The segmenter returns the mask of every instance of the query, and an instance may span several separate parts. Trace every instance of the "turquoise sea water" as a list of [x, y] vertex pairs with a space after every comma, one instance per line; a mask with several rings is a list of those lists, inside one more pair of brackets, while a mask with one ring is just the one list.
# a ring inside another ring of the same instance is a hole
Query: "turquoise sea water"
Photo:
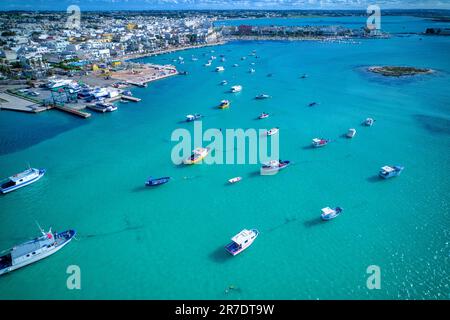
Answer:
[[[180, 52], [141, 60], [145, 62], [170, 63], [179, 56], [185, 57], [185, 64], [176, 66], [190, 74], [152, 83], [146, 88], [133, 89], [134, 95], [143, 99], [140, 103], [119, 104], [119, 110], [111, 114], [95, 114], [87, 121], [54, 111], [33, 115], [0, 111], [0, 175], [5, 177], [23, 169], [27, 164], [48, 169], [45, 177], [33, 185], [0, 197], [0, 248], [5, 249], [39, 234], [34, 220], [54, 230], [75, 228], [79, 238], [51, 257], [0, 278], [0, 298], [77, 299], [105, 298], [156, 299], [450, 299], [449, 277], [450, 239], [449, 184], [450, 117], [449, 102], [450, 38], [410, 36], [379, 40], [366, 40], [359, 44], [304, 42], [235, 42], [220, 46]], [[259, 165], [201, 165], [180, 168], [171, 163], [171, 132], [177, 128], [192, 129], [192, 125], [181, 122], [188, 113], [203, 113], [203, 128], [268, 128], [280, 126], [280, 158], [293, 161], [293, 165], [275, 176], [258, 176]], [[399, 65], [434, 68], [436, 74], [404, 79], [392, 79], [365, 73], [367, 65]], [[250, 248], [235, 258], [228, 256], [223, 248], [232, 236], [244, 228], [258, 228], [261, 234]], [[401, 177], [385, 181], [375, 178], [380, 166], [398, 163], [406, 167]], [[70, 264], [81, 267], [81, 290], [68, 290], [66, 269]], [[377, 264], [381, 269], [381, 290], [368, 290], [366, 267]], [[339, 218], [323, 224], [319, 218], [321, 207], [340, 205], [345, 211]], [[142, 185], [149, 175], [174, 177], [170, 183], [153, 190]], [[317, 136], [335, 140], [323, 149], [309, 149], [310, 140]], [[243, 91], [235, 95], [224, 92], [233, 84], [243, 84]], [[215, 109], [221, 99], [231, 99], [230, 110]], [[361, 122], [368, 116], [376, 118], [373, 128], [362, 127]], [[352, 126], [358, 134], [351, 140], [340, 137]], [[227, 179], [240, 175], [245, 179], [236, 185], [226, 186]], [[210, 54], [219, 57], [209, 69], [203, 66]], [[260, 101], [252, 99], [262, 92], [270, 94], [272, 99]], [[264, 110], [273, 116], [263, 121], [253, 120]], [[240, 61], [254, 49], [258, 57]], [[227, 68], [222, 74], [213, 71], [219, 64]], [[307, 106], [312, 100], [321, 103], [313, 109]], [[222, 79], [228, 80], [229, 86], [220, 86]], [[224, 292], [232, 284], [238, 289]], [[218, 62], [222, 53], [228, 61]], [[257, 71], [253, 74], [247, 73], [250, 66]], [[299, 79], [302, 73], [310, 75], [307, 79]], [[200, 59], [195, 62], [190, 59], [192, 54]]]

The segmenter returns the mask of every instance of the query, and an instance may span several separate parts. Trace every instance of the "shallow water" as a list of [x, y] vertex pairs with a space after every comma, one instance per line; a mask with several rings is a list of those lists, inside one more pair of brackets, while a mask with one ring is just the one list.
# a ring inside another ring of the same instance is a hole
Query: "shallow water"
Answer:
[[[0, 248], [5, 249], [38, 234], [35, 219], [43, 226], [59, 230], [73, 228], [78, 231], [78, 239], [50, 258], [0, 278], [0, 298], [37, 298], [88, 299], [92, 298], [207, 299], [449, 299], [449, 182], [446, 175], [449, 171], [450, 121], [449, 102], [450, 38], [413, 36], [378, 40], [366, 40], [359, 44], [304, 42], [234, 42], [222, 46], [185, 51], [141, 60], [145, 62], [170, 63], [180, 55], [186, 63], [177, 67], [190, 73], [152, 83], [146, 88], [133, 89], [134, 95], [143, 99], [140, 103], [119, 104], [119, 110], [111, 114], [95, 114], [86, 121], [53, 111], [37, 115], [0, 112], [0, 176], [7, 176], [23, 169], [26, 163], [48, 169], [46, 176], [33, 185], [0, 197]], [[258, 165], [201, 165], [180, 168], [171, 163], [171, 132], [178, 127], [192, 129], [192, 124], [181, 122], [188, 113], [203, 113], [203, 128], [268, 128], [280, 126], [280, 158], [293, 161], [293, 165], [277, 175], [268, 177], [258, 175]], [[432, 75], [401, 79], [386, 78], [365, 72], [365, 66], [397, 64], [432, 68], [439, 71]], [[244, 228], [258, 228], [261, 234], [251, 247], [237, 257], [229, 257], [223, 249], [230, 237]], [[400, 177], [385, 181], [376, 178], [379, 167], [386, 164], [400, 164], [406, 167]], [[70, 265], [80, 265], [82, 290], [66, 289], [66, 268]], [[377, 264], [381, 269], [381, 290], [367, 290], [366, 267]], [[332, 222], [322, 223], [319, 219], [321, 207], [340, 205], [345, 212]], [[153, 189], [143, 187], [148, 175], [174, 177], [170, 183]], [[334, 141], [321, 150], [308, 148], [315, 136], [329, 138]], [[230, 110], [216, 110], [217, 104], [224, 98], [232, 100]], [[232, 84], [243, 84], [243, 92], [234, 95], [226, 92]], [[356, 138], [349, 140], [341, 137], [351, 126], [357, 129]], [[377, 119], [373, 127], [362, 127], [361, 122], [368, 116]], [[229, 187], [226, 180], [239, 174], [244, 180]], [[210, 54], [218, 57], [209, 69], [203, 66]], [[258, 101], [253, 98], [262, 92], [270, 94], [272, 99]], [[254, 120], [263, 111], [271, 113], [271, 118], [260, 121]], [[214, 66], [225, 65], [225, 73], [215, 73]], [[247, 56], [254, 48], [260, 58]], [[311, 101], [319, 101], [318, 107], [307, 107]], [[17, 130], [17, 123], [26, 123], [25, 129]], [[219, 62], [219, 54], [224, 54], [227, 62]], [[228, 80], [229, 86], [220, 86], [222, 79]], [[247, 73], [250, 66], [257, 71], [253, 74]], [[231, 284], [238, 289], [226, 292]], [[193, 54], [200, 60], [190, 61]], [[308, 79], [299, 79], [306, 72]]]

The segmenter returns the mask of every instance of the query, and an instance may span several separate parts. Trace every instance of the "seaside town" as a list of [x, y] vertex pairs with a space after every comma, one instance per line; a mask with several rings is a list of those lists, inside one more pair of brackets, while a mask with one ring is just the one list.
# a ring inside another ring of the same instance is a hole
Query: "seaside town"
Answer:
[[148, 82], [184, 73], [177, 71], [176, 65], [157, 65], [137, 63], [131, 59], [198, 47], [222, 44], [229, 40], [275, 39], [288, 40], [328, 40], [368, 37], [386, 37], [387, 35], [377, 30], [369, 30], [362, 28], [354, 30], [336, 26], [307, 26], [303, 27], [261, 26], [215, 26], [215, 20], [226, 18], [223, 13], [216, 15], [206, 12], [175, 14], [132, 13], [114, 13], [90, 12], [77, 15], [76, 11], [71, 14], [60, 12], [16, 12], [0, 14], [0, 109], [30, 112], [35, 113], [55, 108], [87, 119], [91, 114], [85, 108], [100, 112], [114, 111], [118, 109], [111, 103], [118, 100], [138, 102], [140, 98], [132, 97], [127, 87], [132, 86], [146, 86]]

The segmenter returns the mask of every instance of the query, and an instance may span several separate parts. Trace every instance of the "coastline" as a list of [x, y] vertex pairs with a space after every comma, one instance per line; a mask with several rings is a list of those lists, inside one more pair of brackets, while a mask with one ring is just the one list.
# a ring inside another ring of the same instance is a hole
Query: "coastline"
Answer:
[[183, 47], [178, 47], [159, 51], [148, 53], [134, 54], [125, 56], [118, 58], [122, 61], [132, 60], [135, 59], [147, 57], [156, 56], [164, 54], [167, 54], [175, 52], [187, 50], [200, 48], [214, 46], [222, 45], [226, 44], [229, 40], [225, 40], [223, 41], [219, 41], [219, 42], [203, 44], [199, 45], [195, 45]]

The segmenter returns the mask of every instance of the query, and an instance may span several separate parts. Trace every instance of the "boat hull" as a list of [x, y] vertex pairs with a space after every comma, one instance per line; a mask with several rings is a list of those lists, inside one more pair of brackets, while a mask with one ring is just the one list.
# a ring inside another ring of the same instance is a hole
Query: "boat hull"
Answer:
[[335, 207], [335, 212], [331, 214], [326, 214], [328, 215], [322, 214], [321, 216], [322, 220], [327, 221], [331, 220], [337, 217], [342, 213], [343, 209], [339, 207], [337, 207], [336, 209]]
[[233, 256], [235, 256], [242, 252], [250, 246], [258, 236], [259, 235], [259, 231], [255, 229], [252, 229], [255, 235], [250, 241], [241, 247], [239, 248], [237, 248], [235, 243], [233, 242], [230, 243], [226, 246], [225, 247], [226, 251], [232, 255]]
[[16, 190], [26, 186], [33, 183], [37, 181], [43, 177], [46, 171], [45, 169], [40, 169], [39, 171], [39, 175], [36, 177], [28, 181], [21, 184], [6, 188], [0, 188], [0, 193], [1, 193], [5, 194]]
[[147, 181], [146, 181], [145, 185], [150, 187], [157, 186], [165, 184], [170, 181], [171, 178], [169, 177], [165, 177], [156, 179], [151, 179]]
[[58, 234], [59, 237], [67, 235], [66, 239], [51, 250], [49, 250], [24, 262], [1, 269], [0, 270], [0, 276], [26, 266], [41, 260], [57, 252], [69, 243], [73, 238], [76, 234], [76, 230], [67, 230], [69, 231], [65, 231]]

